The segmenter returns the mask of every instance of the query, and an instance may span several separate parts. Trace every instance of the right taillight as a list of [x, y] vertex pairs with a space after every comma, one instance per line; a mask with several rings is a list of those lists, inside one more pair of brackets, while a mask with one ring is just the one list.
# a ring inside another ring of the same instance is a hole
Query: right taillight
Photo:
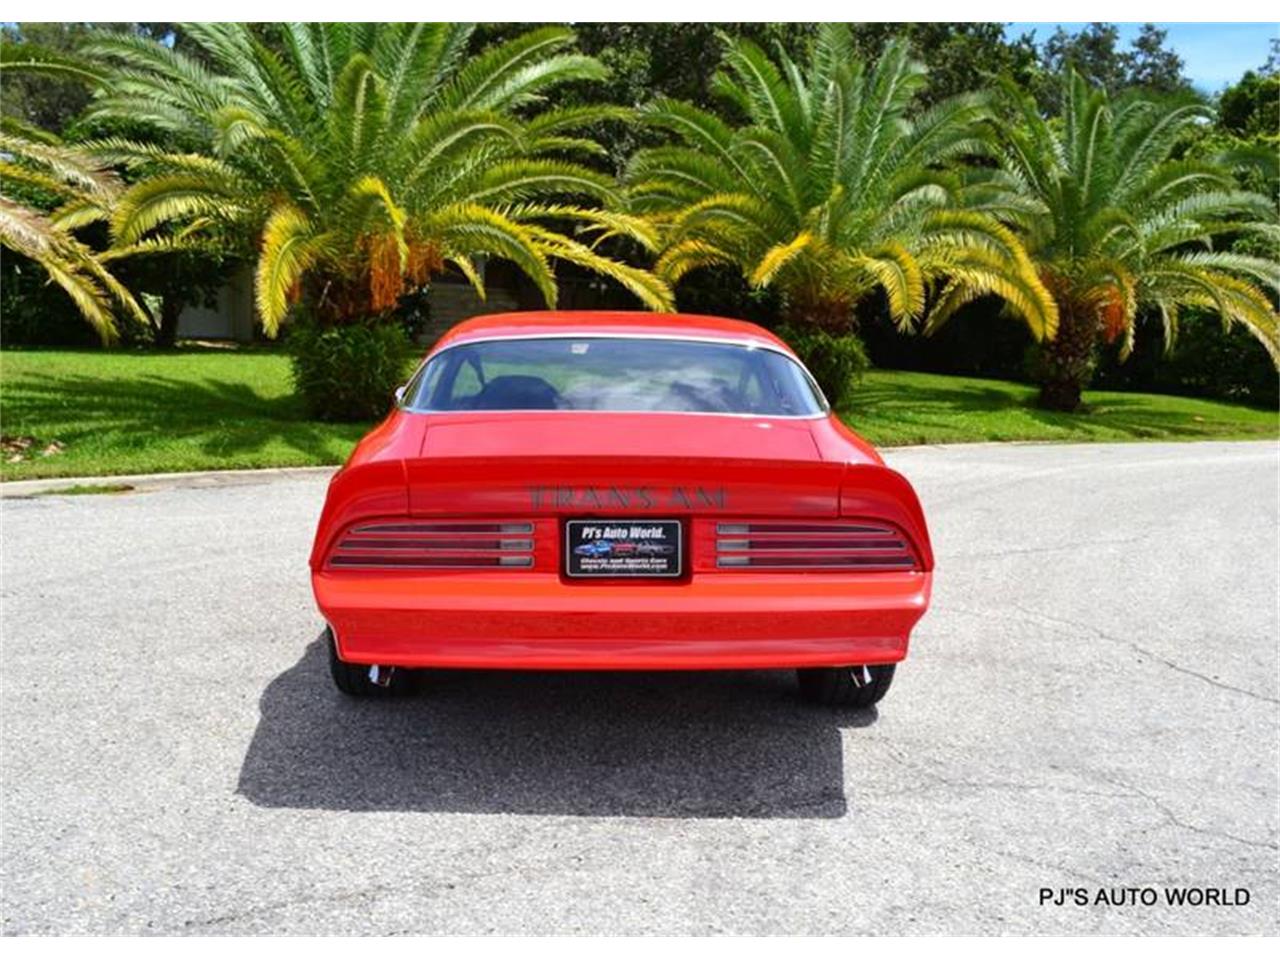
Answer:
[[747, 522], [718, 522], [715, 527], [715, 562], [718, 569], [785, 570], [854, 570], [867, 572], [917, 569], [918, 562], [912, 547], [897, 529], [885, 524], [859, 521], [815, 522], [785, 522], [751, 521]]

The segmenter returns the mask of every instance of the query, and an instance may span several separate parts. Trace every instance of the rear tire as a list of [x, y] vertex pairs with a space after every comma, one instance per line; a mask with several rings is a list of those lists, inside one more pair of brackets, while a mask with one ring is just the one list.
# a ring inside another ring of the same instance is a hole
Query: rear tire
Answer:
[[888, 691], [894, 675], [896, 664], [798, 669], [797, 673], [801, 694], [808, 701], [826, 706], [865, 709], [877, 704]]
[[397, 669], [392, 674], [390, 683], [386, 686], [381, 686], [372, 682], [369, 675], [371, 665], [345, 662], [339, 659], [335, 639], [331, 629], [326, 627], [325, 637], [328, 650], [330, 673], [334, 684], [340, 692], [348, 696], [362, 698], [383, 698], [402, 693], [407, 687], [408, 679], [406, 670]]

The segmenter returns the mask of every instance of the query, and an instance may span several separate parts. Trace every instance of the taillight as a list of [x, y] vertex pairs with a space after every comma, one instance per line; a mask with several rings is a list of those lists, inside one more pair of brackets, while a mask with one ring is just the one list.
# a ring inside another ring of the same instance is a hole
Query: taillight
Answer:
[[328, 566], [336, 568], [468, 568], [527, 569], [534, 565], [534, 526], [531, 522], [479, 521], [397, 521], [364, 522], [349, 528], [339, 539], [329, 555]]
[[866, 572], [915, 569], [918, 564], [912, 547], [898, 530], [888, 525], [861, 521], [819, 522], [751, 522], [716, 523], [715, 564], [718, 569], [855, 570]]

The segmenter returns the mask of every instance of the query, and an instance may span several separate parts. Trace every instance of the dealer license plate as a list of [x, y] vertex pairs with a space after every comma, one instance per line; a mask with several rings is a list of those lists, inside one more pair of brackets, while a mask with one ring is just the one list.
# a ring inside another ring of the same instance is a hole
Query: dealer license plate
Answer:
[[673, 520], [652, 520], [647, 519], [608, 519], [568, 520], [565, 526], [565, 572], [569, 577], [679, 577], [683, 570], [683, 547], [681, 522]]

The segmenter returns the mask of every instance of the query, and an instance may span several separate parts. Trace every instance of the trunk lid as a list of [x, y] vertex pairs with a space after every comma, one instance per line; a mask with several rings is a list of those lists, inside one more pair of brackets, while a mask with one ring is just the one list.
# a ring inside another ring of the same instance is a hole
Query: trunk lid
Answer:
[[431, 415], [420, 457], [407, 462], [410, 508], [414, 515], [464, 514], [525, 515], [683, 515], [700, 514], [837, 516], [842, 464], [823, 462], [806, 420], [704, 415], [561, 412], [556, 413]]

